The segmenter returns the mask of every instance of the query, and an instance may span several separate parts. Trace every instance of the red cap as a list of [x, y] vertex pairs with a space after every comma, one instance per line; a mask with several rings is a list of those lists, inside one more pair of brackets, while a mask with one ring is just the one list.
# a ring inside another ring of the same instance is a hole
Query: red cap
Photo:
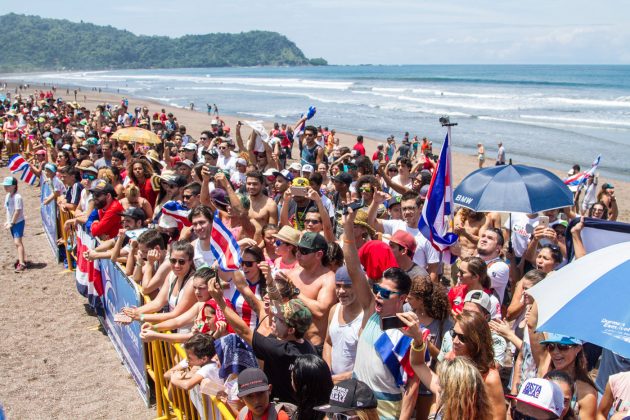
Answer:
[[416, 242], [414, 238], [411, 234], [406, 231], [402, 230], [398, 230], [390, 237], [389, 241], [397, 244], [409, 250], [411, 255], [409, 256], [412, 257], [415, 252], [416, 248]]

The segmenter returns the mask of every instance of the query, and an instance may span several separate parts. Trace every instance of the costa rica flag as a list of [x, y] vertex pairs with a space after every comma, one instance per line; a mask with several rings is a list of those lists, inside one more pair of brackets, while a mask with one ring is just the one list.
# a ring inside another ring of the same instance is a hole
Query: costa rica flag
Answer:
[[239, 269], [241, 265], [241, 261], [240, 248], [235, 238], [226, 226], [222, 223], [217, 209], [214, 214], [213, 220], [213, 224], [211, 232], [211, 250], [218, 263], [222, 271], [235, 271]]

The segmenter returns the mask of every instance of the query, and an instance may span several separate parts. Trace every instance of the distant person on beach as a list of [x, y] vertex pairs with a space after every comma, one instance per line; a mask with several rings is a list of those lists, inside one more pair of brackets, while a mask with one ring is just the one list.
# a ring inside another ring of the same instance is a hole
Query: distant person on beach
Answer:
[[366, 155], [366, 151], [363, 142], [364, 139], [362, 135], [357, 136], [357, 137], [355, 145], [353, 146], [353, 150], [357, 151], [360, 156], [364, 156]]
[[498, 145], [499, 146], [496, 163], [495, 166], [504, 165], [506, 164], [505, 151], [505, 149], [502, 142], [499, 142]]
[[6, 177], [3, 182], [4, 189], [7, 194], [5, 198], [4, 206], [6, 210], [6, 217], [5, 228], [10, 231], [17, 253], [18, 258], [14, 264], [15, 272], [19, 273], [26, 270], [26, 253], [22, 238], [24, 234], [25, 223], [24, 212], [24, 205], [21, 195], [17, 192], [18, 188], [18, 180], [14, 177]]
[[483, 168], [483, 167], [485, 160], [485, 149], [482, 143], [477, 143], [477, 153], [479, 168]]

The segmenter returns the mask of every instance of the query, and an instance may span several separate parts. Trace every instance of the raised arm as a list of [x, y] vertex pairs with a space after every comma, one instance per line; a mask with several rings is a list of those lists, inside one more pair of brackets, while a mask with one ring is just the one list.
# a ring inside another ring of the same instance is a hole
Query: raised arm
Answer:
[[334, 235], [333, 229], [331, 221], [330, 216], [328, 212], [323, 204], [322, 199], [319, 193], [312, 188], [308, 187], [307, 197], [316, 204], [320, 217], [322, 221], [323, 232], [325, 239], [329, 242], [334, 242], [336, 239]]
[[251, 347], [253, 340], [253, 332], [249, 327], [232, 308], [226, 305], [223, 295], [223, 291], [219, 283], [220, 282], [209, 282], [208, 285], [209, 291], [211, 295], [215, 300], [218, 306], [224, 314], [227, 323], [231, 326], [235, 333], [247, 342]]
[[381, 220], [377, 219], [377, 215], [378, 207], [383, 203], [390, 198], [390, 195], [384, 192], [380, 191], [375, 191], [372, 202], [368, 208], [368, 224], [374, 228], [377, 231], [382, 233], [384, 231], [383, 224]]

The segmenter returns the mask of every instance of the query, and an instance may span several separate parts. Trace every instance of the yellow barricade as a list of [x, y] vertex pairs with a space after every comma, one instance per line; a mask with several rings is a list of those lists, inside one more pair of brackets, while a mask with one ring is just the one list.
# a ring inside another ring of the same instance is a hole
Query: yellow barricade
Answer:
[[76, 261], [76, 255], [73, 254], [74, 249], [69, 249], [68, 244], [68, 240], [70, 237], [71, 242], [74, 246], [75, 242], [74, 236], [74, 229], [70, 232], [64, 228], [66, 221], [71, 219], [74, 217], [73, 212], [65, 209], [59, 208], [58, 213], [58, 234], [63, 241], [63, 245], [66, 253], [66, 259], [68, 266], [68, 270], [73, 271], [75, 270], [74, 262]]

